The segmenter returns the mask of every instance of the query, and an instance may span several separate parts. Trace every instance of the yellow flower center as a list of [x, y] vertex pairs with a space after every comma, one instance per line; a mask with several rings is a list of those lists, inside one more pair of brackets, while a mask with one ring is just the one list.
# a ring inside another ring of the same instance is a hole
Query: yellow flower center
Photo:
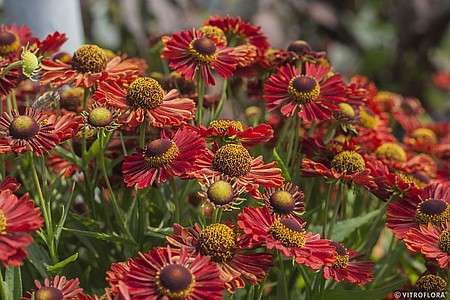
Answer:
[[6, 55], [11, 53], [17, 50], [20, 46], [20, 42], [19, 38], [15, 33], [8, 31], [1, 31], [0, 34], [0, 55]]
[[317, 99], [320, 95], [320, 86], [316, 79], [310, 76], [300, 75], [291, 79], [288, 86], [288, 92], [290, 96], [300, 104], [306, 104], [311, 102]]
[[104, 50], [99, 47], [95, 45], [83, 45], [76, 50], [72, 58], [72, 64], [73, 68], [82, 73], [98, 73], [104, 71], [106, 67], [108, 60], [107, 56], [105, 54]]
[[223, 146], [215, 153], [212, 165], [214, 170], [218, 171], [226, 175], [234, 177], [244, 176], [250, 171], [252, 158], [247, 149], [241, 145], [237, 144], [227, 144]]
[[359, 113], [361, 125], [366, 128], [373, 129], [377, 127], [380, 122], [380, 120], [378, 116], [370, 114], [370, 113], [365, 110], [366, 109], [361, 108]]
[[288, 214], [292, 212], [294, 210], [295, 206], [295, 201], [293, 196], [287, 191], [281, 190], [282, 191], [277, 191], [272, 194], [269, 199], [269, 201], [274, 212], [280, 214]]
[[229, 260], [233, 257], [237, 239], [236, 234], [233, 229], [226, 225], [218, 223], [213, 224], [209, 225], [202, 230], [199, 236], [198, 243], [198, 248], [202, 255], [206, 255], [211, 256], [213, 261], [220, 262], [225, 262]]
[[158, 168], [169, 164], [173, 162], [179, 154], [179, 150], [176, 144], [172, 141], [168, 139], [158, 139], [152, 141], [145, 147], [144, 152], [144, 157], [149, 167]]
[[140, 108], [145, 109], [153, 109], [157, 107], [162, 104], [165, 95], [164, 91], [159, 83], [155, 79], [148, 77], [140, 77], [133, 81], [128, 88], [126, 98], [129, 106], [134, 109]]
[[156, 284], [158, 289], [161, 294], [171, 299], [185, 299], [190, 295], [195, 284], [195, 277], [190, 270], [183, 266], [182, 265], [173, 263], [165, 266], [157, 273], [156, 278]]
[[413, 131], [411, 135], [413, 138], [423, 140], [431, 144], [436, 144], [438, 140], [436, 135], [431, 129], [425, 128], [418, 128]]
[[304, 247], [306, 241], [305, 232], [302, 226], [297, 222], [291, 218], [283, 218], [279, 219], [276, 219], [270, 228], [270, 232], [274, 238], [281, 242], [284, 246], [289, 247], [296, 247], [300, 248]]
[[58, 288], [52, 287], [46, 287], [44, 286], [35, 292], [34, 297], [35, 300], [63, 300], [64, 298], [63, 294]]
[[205, 25], [201, 27], [200, 27], [199, 31], [201, 31], [206, 37], [210, 39], [214, 39], [221, 42], [224, 46], [225, 45], [227, 44], [227, 40], [225, 35], [223, 31], [218, 27], [209, 25]]
[[9, 128], [9, 132], [12, 137], [16, 139], [29, 139], [33, 137], [37, 134], [39, 130], [39, 126], [37, 122], [32, 118], [28, 116], [17, 116], [11, 123]]
[[448, 254], [450, 254], [450, 229], [445, 229], [441, 234], [439, 238], [439, 243], [438, 241], [439, 248]]
[[211, 184], [207, 191], [208, 199], [214, 204], [220, 206], [225, 205], [233, 201], [233, 189], [232, 185], [228, 182], [223, 180], [219, 180]]
[[228, 128], [232, 128], [238, 131], [242, 132], [244, 129], [242, 124], [240, 121], [223, 119], [221, 120], [214, 120], [210, 122], [209, 127], [209, 128], [213, 128], [217, 130], [220, 134], [225, 134]]
[[365, 162], [362, 156], [358, 153], [354, 151], [342, 151], [335, 156], [332, 161], [332, 167], [341, 173], [352, 174], [357, 172], [361, 172], [365, 170]]
[[444, 224], [446, 221], [450, 221], [450, 205], [446, 202], [440, 199], [429, 199], [420, 203], [417, 208], [416, 213], [416, 219], [419, 223], [423, 224], [432, 223], [436, 225]]
[[377, 157], [377, 158], [381, 159], [382, 158], [392, 161], [401, 162], [405, 162], [407, 158], [405, 150], [399, 145], [395, 143], [384, 143], [377, 148], [375, 152]]
[[95, 127], [104, 127], [108, 125], [112, 122], [113, 118], [113, 114], [108, 108], [104, 107], [96, 107], [90, 111], [88, 118], [90, 124]]
[[339, 108], [340, 113], [341, 113], [345, 116], [350, 118], [354, 118], [355, 116], [355, 112], [352, 106], [347, 103], [342, 103], [344, 102], [338, 104]]
[[7, 224], [7, 222], [6, 217], [4, 213], [0, 208], [0, 235], [6, 232]]
[[395, 172], [404, 182], [414, 185], [415, 187], [420, 189], [424, 188], [427, 184], [414, 176], [401, 171], [396, 171], [398, 172]]
[[201, 37], [203, 38], [194, 39], [189, 45], [189, 52], [200, 62], [205, 63], [209, 63], [215, 60], [217, 56], [216, 50], [216, 46], [213, 40], [210, 39], [206, 37]]
[[379, 91], [375, 97], [374, 98], [375, 101], [378, 102], [383, 103], [390, 102], [395, 96], [396, 95], [392, 93], [387, 91]]
[[420, 291], [433, 292], [442, 292], [446, 291], [447, 285], [447, 284], [446, 280], [441, 277], [437, 275], [432, 274], [428, 274], [423, 276], [422, 276], [417, 280], [415, 284], [415, 288]]

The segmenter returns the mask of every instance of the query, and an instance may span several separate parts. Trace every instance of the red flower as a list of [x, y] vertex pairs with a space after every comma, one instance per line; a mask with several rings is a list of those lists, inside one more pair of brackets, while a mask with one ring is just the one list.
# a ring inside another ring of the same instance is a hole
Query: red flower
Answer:
[[289, 182], [285, 182], [282, 186], [275, 188], [269, 188], [262, 194], [262, 198], [267, 208], [269, 208], [272, 213], [279, 216], [283, 216], [290, 215], [296, 217], [304, 212], [304, 193], [299, 187], [294, 184]]
[[112, 81], [99, 83], [99, 87], [93, 96], [93, 99], [100, 102], [105, 102], [109, 105], [126, 111], [127, 119], [123, 122], [131, 126], [135, 126], [140, 123], [146, 118], [151, 126], [160, 127], [179, 126], [194, 117], [195, 106], [195, 102], [188, 98], [180, 97], [178, 91], [174, 89], [166, 93], [157, 81], [149, 77], [139, 77], [132, 82], [128, 87], [122, 87], [117, 83]]
[[62, 34], [57, 31], [55, 32], [47, 35], [45, 39], [37, 43], [37, 47], [40, 51], [38, 53], [44, 56], [47, 56], [57, 52], [60, 48], [67, 40], [66, 34], [62, 33]]
[[198, 256], [192, 259], [184, 248], [180, 251], [169, 248], [156, 248], [129, 261], [129, 269], [120, 285], [120, 290], [123, 297], [128, 300], [165, 299], [183, 299], [187, 300], [204, 299], [219, 300], [223, 298], [224, 285], [219, 276], [219, 272], [216, 266], [210, 262], [210, 257]]
[[125, 262], [114, 263], [110, 266], [110, 270], [106, 272], [106, 280], [108, 283], [110, 287], [110, 292], [115, 295], [119, 294], [120, 293], [120, 289], [119, 285], [121, 281], [123, 281], [126, 275], [130, 270], [129, 265], [129, 261]]
[[441, 268], [448, 268], [450, 265], [450, 222], [449, 222], [440, 226], [433, 226], [430, 222], [426, 225], [420, 225], [419, 228], [413, 228], [405, 235], [404, 240], [406, 246], [410, 251], [422, 253], [426, 258], [435, 260]]
[[[11, 90], [17, 87], [21, 81], [22, 81], [23, 77], [22, 73], [17, 69], [12, 69], [1, 78], [0, 79], [0, 96], [5, 96], [9, 94]], [[0, 57], [0, 72], [2, 72], [10, 63], [10, 61], [4, 58]]]
[[0, 191], [0, 261], [5, 266], [11, 265], [14, 266], [20, 266], [27, 254], [26, 249], [32, 242], [31, 234], [41, 228], [43, 221], [39, 209], [34, 206], [34, 202], [28, 198], [28, 193], [19, 198], [7, 187], [17, 188], [17, 185], [13, 185], [2, 182], [2, 186], [4, 189]]
[[177, 224], [173, 224], [174, 233], [166, 238], [168, 243], [172, 246], [178, 248], [184, 248], [193, 256], [199, 255], [210, 256], [213, 263], [218, 267], [221, 279], [229, 291], [233, 292], [238, 288], [243, 288], [245, 285], [245, 281], [256, 284], [265, 278], [266, 274], [272, 263], [272, 256], [266, 253], [252, 252], [252, 248], [248, 247], [245, 235], [238, 233], [226, 224], [215, 223], [202, 228], [199, 224], [195, 224], [192, 229], [186, 229]]
[[318, 269], [327, 264], [335, 262], [335, 250], [328, 240], [321, 239], [319, 234], [307, 232], [304, 228], [304, 222], [291, 216], [285, 217], [278, 217], [271, 214], [268, 208], [245, 208], [238, 218], [238, 224], [243, 231], [249, 236], [252, 244], [262, 244], [269, 249], [275, 249], [279, 251], [286, 257], [295, 259], [298, 264], [304, 264], [314, 269]]
[[8, 59], [12, 62], [20, 57], [21, 48], [26, 46], [28, 44], [32, 44], [38, 40], [34, 37], [33, 37], [30, 29], [28, 26], [6, 25], [2, 24], [0, 27], [0, 55]]
[[200, 76], [207, 85], [215, 85], [215, 80], [212, 74], [213, 69], [222, 77], [227, 78], [231, 76], [237, 65], [237, 58], [232, 54], [233, 49], [224, 47], [216, 43], [213, 39], [207, 38], [203, 32], [194, 29], [175, 33], [171, 37], [164, 41], [164, 47], [162, 56], [169, 61], [169, 66], [173, 69], [181, 74], [187, 79], [191, 80]]
[[424, 189], [410, 192], [404, 197], [401, 199], [390, 203], [387, 210], [387, 227], [392, 230], [395, 236], [399, 239], [403, 239], [407, 232], [413, 228], [417, 228], [421, 224], [431, 223], [437, 226], [450, 221], [450, 189], [448, 185], [436, 183], [430, 185]]
[[146, 147], [129, 156], [126, 156], [122, 166], [124, 181], [128, 187], [146, 188], [154, 183], [159, 184], [166, 181], [173, 176], [181, 176], [193, 171], [195, 159], [203, 152], [205, 147], [204, 140], [195, 132], [188, 128], [182, 128], [177, 131], [171, 139], [163, 133], [161, 138], [149, 142]]
[[324, 279], [333, 279], [338, 282], [347, 281], [353, 284], [359, 285], [363, 285], [369, 283], [373, 278], [373, 272], [374, 264], [369, 261], [361, 261], [356, 258], [360, 255], [358, 253], [350, 249], [345, 248], [342, 244], [334, 242], [332, 243], [335, 247], [336, 251], [336, 259], [334, 263], [330, 265], [326, 265], [324, 268]]
[[43, 284], [36, 280], [35, 282], [36, 290], [32, 292], [28, 292], [21, 300], [42, 299], [53, 299], [70, 300], [74, 300], [84, 295], [83, 293], [83, 289], [79, 287], [79, 278], [66, 280], [66, 277], [57, 275], [52, 279], [46, 278]]
[[278, 68], [276, 73], [270, 76], [266, 81], [264, 87], [264, 98], [270, 111], [280, 108], [283, 115], [287, 117], [292, 117], [299, 109], [298, 116], [307, 122], [330, 119], [332, 115], [332, 110], [338, 109], [336, 104], [345, 100], [345, 87], [339, 74], [330, 75], [330, 68], [305, 62], [303, 73], [291, 65], [285, 65]]
[[40, 80], [42, 85], [50, 84], [57, 87], [67, 84], [71, 84], [85, 88], [90, 88], [102, 81], [109, 80], [124, 82], [130, 82], [138, 76], [143, 74], [144, 70], [141, 63], [131, 59], [123, 59], [117, 56], [109, 60], [104, 50], [95, 45], [83, 45], [75, 51], [70, 63], [65, 63], [60, 60], [43, 59], [42, 64], [43, 73]]
[[55, 154], [51, 154], [47, 159], [46, 162], [50, 169], [51, 169], [60, 176], [66, 177], [70, 177], [71, 176], [76, 172], [80, 170], [79, 166], [71, 162], [60, 156]]

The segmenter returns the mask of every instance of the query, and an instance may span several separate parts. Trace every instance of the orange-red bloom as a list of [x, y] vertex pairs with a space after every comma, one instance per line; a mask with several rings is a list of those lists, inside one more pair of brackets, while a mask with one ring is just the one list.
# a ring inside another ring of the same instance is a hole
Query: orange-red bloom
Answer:
[[83, 289], [79, 287], [79, 278], [71, 279], [67, 280], [65, 276], [58, 276], [58, 275], [51, 279], [47, 277], [44, 281], [43, 284], [36, 280], [35, 282], [36, 290], [28, 293], [21, 300], [42, 299], [51, 299], [72, 300], [79, 299], [79, 297], [83, 296]]

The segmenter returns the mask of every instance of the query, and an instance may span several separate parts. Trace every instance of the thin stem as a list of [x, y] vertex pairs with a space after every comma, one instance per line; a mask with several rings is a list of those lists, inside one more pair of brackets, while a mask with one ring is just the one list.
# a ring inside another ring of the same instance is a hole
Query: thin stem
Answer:
[[322, 231], [322, 236], [325, 237], [326, 230], [328, 221], [328, 212], [330, 199], [332, 187], [334, 185], [330, 184], [329, 184], [327, 193], [325, 201], [324, 215], [324, 219]]
[[139, 132], [139, 144], [140, 148], [143, 148], [145, 144], [146, 124], [146, 120], [145, 118], [141, 124], [140, 123]]
[[197, 81], [197, 87], [198, 103], [197, 108], [196, 119], [197, 125], [201, 125], [203, 120], [203, 107], [205, 88], [203, 78], [199, 74]]
[[281, 287], [282, 295], [281, 299], [289, 299], [288, 286], [287, 287], [286, 273], [286, 269], [284, 264], [283, 257], [281, 253], [278, 253], [278, 262], [280, 270], [280, 272], [278, 278], [278, 283], [279, 285], [281, 280]]
[[22, 64], [22, 60], [20, 60], [15, 62], [14, 62], [10, 64], [3, 69], [0, 74], [0, 78], [4, 78], [9, 71], [15, 68], [21, 67], [23, 63]]
[[222, 94], [215, 112], [214, 113], [212, 119], [213, 120], [217, 119], [221, 114], [223, 110], [224, 104], [227, 97], [227, 94], [228, 80], [225, 79], [223, 83], [222, 90]]

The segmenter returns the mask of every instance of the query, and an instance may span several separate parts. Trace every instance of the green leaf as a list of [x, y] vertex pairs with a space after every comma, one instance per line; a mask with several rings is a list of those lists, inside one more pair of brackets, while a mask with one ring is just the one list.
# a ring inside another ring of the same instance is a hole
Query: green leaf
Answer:
[[12, 295], [12, 299], [15, 300], [20, 300], [20, 299], [22, 295], [22, 287], [21, 272], [20, 267], [8, 267], [6, 270], [5, 275], [5, 279], [8, 286]]
[[96, 232], [79, 230], [75, 229], [65, 228], [63, 228], [63, 230], [74, 233], [74, 234], [93, 238], [106, 241], [115, 242], [129, 243], [133, 241], [130, 240], [122, 237], [114, 233], [110, 234]]
[[47, 266], [47, 270], [52, 273], [55, 273], [63, 269], [69, 264], [76, 261], [78, 258], [79, 254], [77, 252], [69, 257], [51, 266]]
[[50, 263], [50, 259], [46, 251], [39, 245], [35, 242], [33, 242], [28, 248], [28, 259], [33, 265], [35, 267], [42, 277], [47, 277], [47, 270], [46, 266]]
[[276, 148], [273, 149], [273, 154], [274, 158], [276, 161], [279, 167], [281, 168], [283, 176], [284, 177], [286, 181], [291, 181], [291, 177], [290, 175], [287, 167], [283, 160], [281, 158], [276, 150]]
[[0, 295], [2, 300], [12, 300], [12, 295], [10, 291], [10, 289], [7, 282], [5, 281], [0, 280]]
[[100, 140], [98, 139], [96, 139], [92, 144], [87, 153], [86, 154], [86, 161], [88, 161], [88, 162], [97, 156], [101, 149]]
[[335, 241], [341, 242], [342, 241], [358, 228], [366, 224], [374, 218], [380, 213], [381, 209], [376, 210], [371, 212], [365, 215], [337, 222], [333, 229], [331, 235], [331, 239]]
[[56, 152], [61, 156], [71, 162], [79, 166], [80, 167], [82, 166], [82, 162], [81, 159], [72, 152], [69, 151], [60, 146], [56, 146], [55, 149]]
[[329, 142], [335, 135], [336, 131], [336, 127], [332, 126], [334, 127], [329, 127], [326, 132], [323, 138], [323, 142], [325, 145], [329, 143]]

